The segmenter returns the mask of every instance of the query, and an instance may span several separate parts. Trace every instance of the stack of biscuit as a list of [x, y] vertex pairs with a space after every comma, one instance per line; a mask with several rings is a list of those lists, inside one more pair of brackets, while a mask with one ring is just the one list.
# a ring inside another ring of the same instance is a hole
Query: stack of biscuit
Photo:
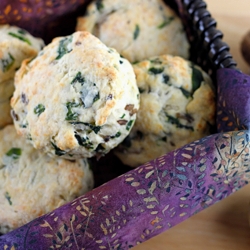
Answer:
[[[189, 61], [189, 45], [183, 25], [176, 13], [161, 0], [96, 0], [89, 5], [84, 16], [78, 18], [76, 32], [68, 36], [56, 38], [36, 55], [42, 44], [42, 41], [15, 27], [6, 26], [2, 28], [8, 38], [3, 41], [8, 45], [13, 38], [30, 47], [37, 40], [37, 51], [20, 59], [14, 54], [15, 46], [11, 45], [0, 53], [2, 57], [0, 73], [0, 94], [1, 89], [7, 105], [11, 104], [11, 116], [2, 126], [14, 121], [14, 125], [7, 126], [0, 131], [0, 176], [2, 180], [0, 186], [0, 209], [6, 212], [0, 214], [0, 233], [5, 233], [28, 222], [33, 219], [52, 210], [90, 190], [93, 186], [93, 176], [87, 160], [94, 157], [99, 158], [113, 150], [124, 164], [135, 167], [209, 134], [214, 123], [215, 105], [215, 96], [210, 77], [198, 66]], [[13, 82], [15, 74], [15, 92], [9, 82]], [[10, 106], [5, 114], [9, 116]]]

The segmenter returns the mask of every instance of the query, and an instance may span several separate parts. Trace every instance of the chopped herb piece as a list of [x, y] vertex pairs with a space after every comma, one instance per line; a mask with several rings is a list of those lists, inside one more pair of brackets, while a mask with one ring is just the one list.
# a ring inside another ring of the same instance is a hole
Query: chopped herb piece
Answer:
[[101, 0], [97, 0], [96, 3], [96, 7], [98, 11], [101, 11], [104, 7], [103, 1]]
[[95, 97], [94, 96], [93, 103], [100, 99], [99, 91]]
[[135, 64], [139, 63], [139, 61], [134, 61], [132, 64], [134, 65]]
[[203, 76], [200, 70], [199, 70], [192, 65], [192, 91], [194, 92], [199, 88], [201, 84], [204, 80]]
[[130, 131], [128, 130], [130, 130], [132, 125], [134, 121], [135, 120], [131, 120], [127, 123], [126, 130]]
[[125, 114], [124, 114], [120, 117], [122, 120], [125, 116]]
[[97, 134], [98, 134], [99, 130], [100, 132], [101, 126], [96, 126], [92, 124], [83, 122], [71, 122], [69, 123], [76, 126], [79, 125], [84, 125], [88, 127], [92, 130]]
[[119, 131], [114, 135], [109, 137], [112, 139], [117, 138], [121, 136], [121, 132]]
[[81, 137], [79, 134], [75, 133], [75, 137], [77, 140], [79, 145], [80, 145], [88, 149], [93, 149], [94, 147], [93, 148], [93, 143], [90, 141], [88, 137]]
[[26, 122], [24, 122], [18, 126], [22, 127], [20, 128], [27, 128], [28, 124], [27, 120]]
[[187, 129], [193, 131], [194, 131], [193, 127], [191, 126], [181, 124], [179, 120], [176, 118], [167, 114], [166, 115], [167, 119], [168, 117], [168, 122], [170, 122], [172, 124], [176, 125], [177, 128], [182, 128]]
[[62, 150], [58, 147], [57, 146], [57, 145], [52, 142], [51, 143], [52, 145], [55, 150], [55, 154], [59, 156], [65, 155], [66, 153], [66, 152]]
[[135, 29], [133, 35], [134, 40], [136, 40], [138, 37], [140, 32], [140, 28], [138, 24], [136, 24]]
[[156, 27], [159, 29], [161, 29], [170, 24], [174, 19], [174, 17], [172, 16], [168, 18], [163, 21], [163, 23], [162, 23], [158, 26]]
[[42, 104], [38, 104], [34, 109], [34, 113], [38, 115], [39, 117], [41, 114], [42, 113], [45, 111], [45, 106]]
[[180, 89], [185, 97], [188, 98], [191, 96], [191, 93], [185, 89], [181, 87], [180, 88]]
[[8, 156], [12, 158], [13, 159], [17, 159], [21, 156], [22, 150], [19, 148], [12, 148], [5, 154]]
[[11, 197], [8, 192], [5, 192], [5, 197], [8, 201], [10, 206], [11, 205], [12, 205]]
[[170, 78], [168, 75], [164, 74], [163, 75], [163, 81], [166, 85], [167, 83], [168, 85]]
[[148, 70], [150, 74], [160, 74], [164, 71], [164, 67], [160, 68], [155, 68], [153, 67]]
[[58, 51], [58, 57], [57, 55], [56, 60], [60, 59], [61, 58], [66, 54], [72, 51], [72, 47], [71, 49], [69, 45], [71, 44], [72, 40], [72, 36], [71, 36], [60, 40], [58, 49], [57, 53]]
[[118, 61], [120, 62], [118, 63], [123, 64], [123, 61], [121, 60]]
[[78, 72], [77, 74], [71, 82], [71, 84], [73, 84], [77, 82], [81, 83], [81, 85], [83, 85], [85, 81], [85, 79], [86, 78], [82, 77], [81, 72]]
[[32, 140], [31, 134], [28, 134], [27, 136], [27, 140], [33, 141]]
[[13, 33], [14, 32], [10, 32], [7, 34], [18, 39], [22, 41], [28, 43], [26, 44], [32, 45], [30, 41], [26, 38], [21, 35]]
[[151, 63], [156, 64], [162, 64], [162, 62], [159, 58], [155, 58], [155, 59], [150, 60]]
[[142, 93], [146, 90], [140, 87], [139, 88], [139, 92]]
[[23, 29], [19, 29], [18, 32], [19, 33], [23, 35], [27, 34], [28, 33], [24, 30]]
[[91, 124], [89, 124], [89, 126], [97, 135], [100, 130], [101, 128], [101, 126], [95, 126]]
[[10, 54], [12, 53], [8, 53], [9, 58], [5, 59], [1, 59], [2, 69], [3, 72], [7, 72], [11, 67], [14, 63], [15, 61], [14, 57]]
[[68, 112], [67, 112], [65, 120], [75, 120], [77, 119], [79, 114], [72, 111], [72, 108], [80, 106], [80, 104], [73, 102], [68, 102], [67, 101], [66, 106], [68, 110]]
[[121, 136], [121, 132], [118, 131], [115, 136], [117, 138]]

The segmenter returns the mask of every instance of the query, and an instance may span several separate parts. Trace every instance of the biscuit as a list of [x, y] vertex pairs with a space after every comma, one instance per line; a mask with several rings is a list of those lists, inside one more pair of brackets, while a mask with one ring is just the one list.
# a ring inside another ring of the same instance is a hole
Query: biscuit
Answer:
[[15, 26], [4, 25], [0, 25], [0, 110], [1, 114], [0, 119], [0, 128], [1, 128], [8, 124], [12, 123], [12, 119], [10, 115], [10, 99], [13, 93], [14, 89], [13, 85], [14, 77], [16, 71], [21, 65], [21, 63], [24, 59], [36, 56], [40, 49], [44, 46], [44, 42], [40, 38], [35, 38], [26, 31]]
[[86, 159], [81, 159], [73, 161], [57, 158], [52, 158], [35, 149], [29, 144], [22, 137], [18, 136], [13, 125], [9, 125], [0, 131], [0, 212], [0, 233], [6, 233], [16, 228], [21, 226], [38, 217], [49, 212], [83, 194], [93, 188], [93, 176]]
[[140, 108], [137, 115], [137, 119], [131, 132], [121, 145], [115, 151], [116, 155], [121, 159], [123, 163], [134, 167], [156, 158], [195, 140], [207, 136], [210, 132], [211, 125], [215, 125], [215, 96], [210, 77], [203, 71], [199, 67], [194, 65], [190, 62], [178, 57], [164, 55], [146, 60], [134, 65], [137, 82], [141, 95]]
[[38, 57], [30, 62], [28, 60], [24, 61], [15, 78], [15, 90], [13, 98], [11, 99], [12, 111], [15, 126], [19, 134], [32, 138], [31, 142], [35, 148], [43, 150], [52, 155], [57, 155], [69, 159], [104, 155], [120, 143], [129, 133], [134, 123], [139, 105], [139, 93], [133, 69], [129, 62], [121, 57], [115, 50], [107, 47], [95, 37], [87, 32], [77, 32], [69, 36], [57, 38], [40, 53]]
[[16, 70], [20, 67], [23, 60], [27, 58], [36, 56], [39, 51], [41, 50], [45, 43], [40, 38], [36, 38], [31, 35], [26, 31], [15, 26], [5, 25], [0, 25], [0, 83], [6, 80], [13, 78]]
[[116, 49], [123, 57], [127, 58], [130, 62], [134, 62], [143, 60], [153, 56], [157, 56], [165, 54], [169, 54], [186, 58], [189, 58], [189, 45], [183, 25], [180, 18], [176, 15], [174, 11], [170, 8], [161, 0], [97, 0], [90, 4], [87, 9], [85, 16], [78, 18], [76, 30], [85, 30], [92, 33], [108, 46]]

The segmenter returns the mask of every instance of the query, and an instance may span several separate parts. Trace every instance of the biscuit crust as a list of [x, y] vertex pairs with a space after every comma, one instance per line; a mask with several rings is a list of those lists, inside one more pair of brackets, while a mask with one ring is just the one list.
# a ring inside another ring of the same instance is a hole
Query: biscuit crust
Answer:
[[215, 95], [210, 77], [199, 67], [184, 59], [168, 55], [164, 55], [159, 57], [154, 57], [134, 65], [134, 70], [136, 74], [137, 82], [141, 94], [140, 109], [138, 113], [136, 122], [131, 132], [124, 142], [115, 151], [118, 157], [126, 164], [135, 167], [169, 152], [193, 141], [209, 135], [211, 126], [215, 124]]
[[31, 142], [35, 148], [41, 149], [50, 154], [69, 159], [97, 156], [105, 154], [120, 143], [128, 134], [134, 123], [139, 105], [139, 93], [133, 69], [129, 62], [123, 58], [113, 49], [108, 48], [97, 38], [87, 32], [76, 32], [70, 36], [57, 38], [40, 53], [38, 57], [31, 61], [25, 60], [15, 78], [15, 91], [11, 103], [15, 126], [19, 134], [32, 138]]
[[81, 195], [93, 188], [93, 176], [88, 164], [87, 160], [83, 159], [72, 161], [56, 158], [52, 158], [35, 149], [29, 144], [22, 137], [18, 136], [13, 125], [9, 125], [0, 131], [0, 212], [0, 233], [5, 233], [23, 225], [36, 218], [51, 211]]
[[174, 11], [170, 8], [161, 0], [104, 0], [102, 1], [93, 1], [88, 7], [85, 16], [78, 18], [76, 30], [81, 31], [85, 30], [92, 33], [108, 46], [116, 49], [120, 54], [131, 62], [135, 62], [143, 60], [153, 56], [157, 56], [165, 54], [169, 54], [189, 58], [189, 44], [181, 21]]

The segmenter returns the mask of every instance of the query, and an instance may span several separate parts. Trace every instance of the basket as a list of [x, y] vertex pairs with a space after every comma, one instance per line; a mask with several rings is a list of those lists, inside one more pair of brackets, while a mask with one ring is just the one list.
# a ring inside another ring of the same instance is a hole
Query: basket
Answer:
[[[224, 198], [247, 183], [248, 173], [250, 168], [246, 162], [242, 163], [242, 172], [238, 173], [233, 169], [228, 169], [231, 160], [225, 160], [232, 150], [231, 159], [237, 147], [232, 143], [240, 140], [244, 147], [248, 147], [249, 135], [246, 131], [212, 135], [190, 144], [132, 170], [122, 164], [111, 153], [93, 166], [97, 188], [72, 202], [61, 207], [0, 238], [0, 247], [7, 249], [104, 249], [128, 249], [164, 231], [214, 203]], [[201, 66], [213, 79], [215, 86], [217, 86], [217, 72], [224, 68], [235, 73], [237, 65], [229, 51], [228, 45], [222, 41], [223, 34], [216, 27], [216, 22], [206, 8], [206, 3], [201, 0], [168, 0], [167, 3], [176, 11], [183, 21], [191, 46], [191, 60]], [[0, 19], [0, 23], [6, 21], [29, 30], [32, 34], [43, 37], [48, 42], [55, 35], [66, 35], [74, 31], [75, 21], [71, 17], [82, 12], [89, 1], [72, 1], [71, 5], [64, 7], [63, 1], [52, 1], [57, 6], [58, 16], [52, 15], [44, 19], [44, 25], [38, 30], [35, 24], [31, 24], [32, 15], [25, 19], [18, 20], [10, 19]], [[220, 161], [214, 156], [216, 149], [225, 162]], [[67, 24], [63, 29], [57, 24], [65, 20]], [[241, 157], [247, 160], [247, 152], [241, 152]], [[154, 210], [147, 211], [149, 205], [154, 206]], [[173, 170], [173, 165], [178, 166], [180, 170]], [[0, 4], [0, 9], [6, 8]]]

